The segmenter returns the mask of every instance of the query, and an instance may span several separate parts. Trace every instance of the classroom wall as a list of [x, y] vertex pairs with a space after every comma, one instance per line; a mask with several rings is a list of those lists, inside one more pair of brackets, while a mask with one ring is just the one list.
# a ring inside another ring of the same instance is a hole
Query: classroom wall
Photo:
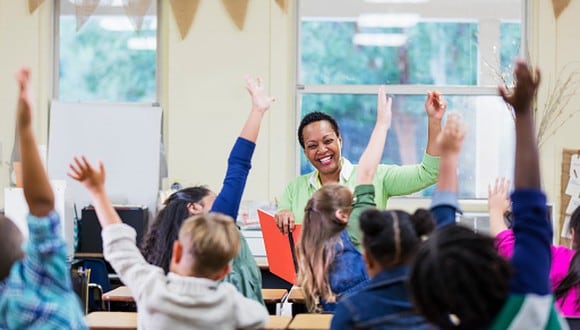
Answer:
[[[250, 108], [250, 100], [244, 88], [243, 76], [247, 73], [261, 75], [277, 101], [265, 119], [254, 157], [253, 165], [245, 195], [245, 199], [270, 200], [280, 193], [285, 185], [294, 175], [296, 167], [295, 152], [296, 119], [294, 101], [295, 68], [294, 1], [290, 5], [290, 12], [286, 14], [272, 1], [250, 1], [244, 29], [240, 32], [227, 15], [221, 1], [201, 1], [195, 20], [186, 40], [181, 39], [168, 1], [162, 1], [161, 44], [161, 103], [164, 109], [164, 133], [169, 169], [170, 181], [177, 180], [185, 184], [206, 184], [215, 189], [219, 189], [225, 170], [227, 156]], [[16, 92], [13, 73], [21, 64], [29, 65], [33, 71], [33, 92], [37, 96], [35, 128], [41, 143], [46, 143], [47, 135], [52, 63], [51, 55], [52, 1], [48, 0], [32, 15], [28, 14], [26, 1], [0, 0], [0, 49], [4, 50], [0, 64], [0, 103], [3, 109], [0, 125], [0, 185], [5, 188], [9, 183], [7, 166], [13, 142], [13, 123]], [[580, 59], [580, 46], [575, 35], [580, 28], [580, 2], [572, 1], [559, 19], [555, 21], [550, 1], [530, 0], [530, 53], [533, 62], [538, 63], [542, 69], [544, 83], [538, 97], [539, 104], [543, 104], [548, 84], [565, 63]], [[580, 148], [580, 140], [575, 130], [580, 124], [580, 116], [576, 116], [561, 128], [556, 135], [547, 141], [541, 149], [543, 181], [550, 199], [559, 208], [561, 149], [566, 148]], [[579, 109], [580, 96], [576, 96], [569, 108]]]

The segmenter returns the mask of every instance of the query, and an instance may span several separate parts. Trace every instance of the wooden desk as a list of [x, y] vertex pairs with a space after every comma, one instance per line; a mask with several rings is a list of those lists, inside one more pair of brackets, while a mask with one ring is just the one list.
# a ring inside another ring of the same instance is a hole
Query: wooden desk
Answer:
[[290, 291], [288, 298], [288, 302], [301, 304], [305, 304], [305, 300], [303, 291], [300, 287], [294, 286]]
[[103, 294], [103, 300], [106, 301], [127, 302], [134, 302], [134, 299], [129, 289], [125, 286], [121, 286], [117, 288], [107, 292]]
[[86, 319], [88, 327], [92, 330], [137, 330], [137, 313], [131, 312], [94, 312], [87, 315]]
[[281, 329], [287, 329], [288, 326], [292, 320], [292, 317], [288, 316], [276, 316], [270, 315], [267, 323], [264, 329], [268, 330]]
[[103, 259], [104, 257], [102, 253], [75, 253], [74, 256], [74, 258], [78, 259], [87, 258], [98, 258]]
[[282, 302], [282, 301], [287, 295], [287, 289], [262, 289], [262, 294], [264, 302], [267, 308], [270, 315], [276, 315], [276, 308], [277, 304]]
[[333, 314], [297, 314], [294, 318], [290, 324], [289, 323], [288, 329], [310, 329], [314, 330], [323, 329], [330, 329], [331, 322]]

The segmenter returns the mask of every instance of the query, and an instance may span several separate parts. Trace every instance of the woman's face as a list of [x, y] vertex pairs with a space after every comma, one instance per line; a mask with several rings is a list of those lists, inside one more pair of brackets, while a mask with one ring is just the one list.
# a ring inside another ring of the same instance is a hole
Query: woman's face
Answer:
[[302, 132], [302, 136], [304, 140], [304, 151], [305, 155], [310, 162], [321, 174], [326, 175], [340, 172], [341, 168], [340, 162], [341, 156], [341, 138], [338, 137], [331, 124], [325, 120], [321, 120], [309, 124], [304, 127]]

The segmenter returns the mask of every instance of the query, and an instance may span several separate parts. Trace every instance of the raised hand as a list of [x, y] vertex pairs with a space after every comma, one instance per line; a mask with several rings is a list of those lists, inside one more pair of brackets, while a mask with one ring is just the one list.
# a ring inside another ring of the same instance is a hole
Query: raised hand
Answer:
[[514, 73], [516, 85], [512, 91], [508, 92], [504, 86], [498, 86], [499, 92], [503, 99], [514, 108], [516, 115], [524, 114], [531, 111], [531, 104], [532, 102], [541, 80], [540, 72], [537, 68], [533, 69], [530, 68], [524, 60], [517, 60], [515, 64]]
[[30, 70], [25, 67], [19, 70], [16, 74], [16, 78], [18, 82], [19, 86], [19, 93], [17, 111], [17, 123], [18, 127], [25, 127], [30, 126], [32, 114], [31, 113], [31, 105], [29, 93], [29, 86]]
[[431, 119], [435, 119], [440, 121], [443, 117], [444, 114], [447, 107], [447, 104], [442, 95], [437, 91], [430, 91], [427, 95], [427, 99], [425, 103], [425, 109], [427, 114]]
[[386, 128], [389, 129], [391, 125], [392, 113], [392, 98], [386, 96], [386, 87], [383, 85], [379, 87], [379, 91], [377, 95], [377, 124], [385, 125]]
[[105, 169], [103, 163], [99, 161], [99, 168], [97, 169], [92, 166], [87, 160], [84, 155], [80, 159], [74, 156], [74, 161], [69, 165], [70, 171], [66, 174], [73, 179], [80, 182], [90, 193], [99, 193], [104, 191], [105, 176]]
[[446, 123], [444, 127], [437, 137], [436, 143], [442, 154], [459, 154], [466, 132], [465, 126], [462, 117], [459, 113], [453, 112], [448, 115]]
[[252, 109], [263, 113], [267, 111], [271, 105], [275, 100], [275, 98], [268, 96], [265, 92], [262, 82], [261, 78], [253, 78], [249, 76], [245, 76], [246, 84], [246, 88], [251, 96], [252, 100]]
[[511, 204], [510, 199], [508, 195], [511, 183], [509, 179], [503, 178], [496, 178], [495, 183], [493, 186], [490, 183], [488, 186], [488, 206], [490, 213], [493, 211], [499, 214], [503, 215], [509, 209]]

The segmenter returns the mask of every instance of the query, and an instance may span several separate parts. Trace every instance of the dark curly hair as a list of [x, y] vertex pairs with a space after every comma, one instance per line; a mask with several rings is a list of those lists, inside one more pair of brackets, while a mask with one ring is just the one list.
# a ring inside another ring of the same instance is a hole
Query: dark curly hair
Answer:
[[299, 125], [298, 132], [298, 139], [300, 144], [303, 149], [305, 148], [303, 133], [304, 127], [314, 122], [323, 121], [328, 121], [332, 127], [338, 137], [340, 137], [340, 130], [337, 121], [331, 116], [325, 113], [321, 112], [313, 112], [304, 116], [301, 121]]

